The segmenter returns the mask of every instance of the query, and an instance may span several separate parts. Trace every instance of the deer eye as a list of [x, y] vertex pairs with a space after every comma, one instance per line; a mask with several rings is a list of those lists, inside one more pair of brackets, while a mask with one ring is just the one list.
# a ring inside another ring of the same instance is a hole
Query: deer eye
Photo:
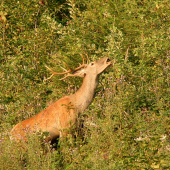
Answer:
[[107, 61], [108, 62], [112, 61], [108, 58]]
[[91, 66], [95, 65], [93, 64], [95, 63], [91, 63]]

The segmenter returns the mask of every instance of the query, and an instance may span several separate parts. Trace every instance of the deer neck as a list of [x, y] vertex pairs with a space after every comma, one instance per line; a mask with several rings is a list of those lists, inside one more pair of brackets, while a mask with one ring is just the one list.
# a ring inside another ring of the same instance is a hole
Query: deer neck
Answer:
[[76, 109], [78, 113], [82, 112], [89, 106], [93, 99], [95, 91], [97, 87], [98, 83], [98, 76], [94, 75], [95, 76], [91, 75], [86, 75], [83, 80], [83, 83], [80, 88], [76, 93], [72, 95], [73, 103], [76, 108]]

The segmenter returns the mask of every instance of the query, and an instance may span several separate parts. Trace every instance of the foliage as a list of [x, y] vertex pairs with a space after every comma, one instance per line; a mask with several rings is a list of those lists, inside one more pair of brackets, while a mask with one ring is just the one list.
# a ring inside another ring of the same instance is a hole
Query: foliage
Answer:
[[[7, 0], [0, 3], [0, 84], [0, 169], [113, 169], [168, 169], [170, 165], [169, 154], [170, 150], [169, 137], [169, 130], [170, 105], [169, 101], [170, 85], [170, 10], [169, 0], [142, 1], [128, 0], [84, 1], [62, 0], [35, 0], [11, 1]], [[26, 145], [27, 151], [9, 140], [9, 132], [16, 123], [35, 115], [62, 96], [73, 93], [81, 84], [82, 80], [77, 78], [69, 78], [61, 82], [58, 76], [49, 81], [43, 81], [51, 74], [44, 68], [47, 65], [58, 71], [62, 71], [64, 61], [74, 68], [82, 61], [80, 54], [88, 55], [92, 61], [106, 55], [116, 63], [100, 76], [100, 83], [93, 102], [90, 106], [81, 116], [84, 121], [84, 129], [77, 126], [71, 130], [74, 137], [69, 137], [58, 143], [57, 148], [51, 147], [49, 143], [41, 145], [43, 140], [41, 135], [32, 135]]]

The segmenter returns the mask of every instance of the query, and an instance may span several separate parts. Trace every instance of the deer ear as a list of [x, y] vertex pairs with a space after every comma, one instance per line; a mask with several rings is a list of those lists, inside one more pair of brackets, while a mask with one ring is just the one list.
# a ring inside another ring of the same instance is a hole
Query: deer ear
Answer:
[[76, 71], [71, 75], [81, 77], [85, 77], [86, 74], [84, 69], [79, 70]]

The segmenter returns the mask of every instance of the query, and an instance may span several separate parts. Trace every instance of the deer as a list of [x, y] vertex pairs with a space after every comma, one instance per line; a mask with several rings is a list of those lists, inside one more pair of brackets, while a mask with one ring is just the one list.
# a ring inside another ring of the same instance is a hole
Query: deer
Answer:
[[60, 138], [66, 137], [68, 134], [68, 129], [75, 124], [76, 121], [80, 114], [86, 110], [91, 103], [94, 97], [95, 91], [97, 87], [99, 82], [98, 83], [99, 76], [107, 67], [111, 65], [111, 60], [107, 57], [102, 58], [94, 62], [89, 63], [89, 59], [87, 56], [87, 65], [82, 55], [83, 62], [80, 66], [74, 69], [70, 68], [65, 62], [64, 64], [68, 67], [68, 71], [63, 72], [61, 73], [57, 73], [47, 66], [45, 67], [53, 73], [47, 80], [51, 79], [55, 75], [67, 75], [60, 80], [66, 79], [68, 77], [73, 77], [77, 76], [79, 77], [83, 77], [83, 82], [81, 86], [75, 93], [68, 96], [64, 96], [54, 103], [49, 106], [38, 114], [28, 119], [22, 121], [17, 124], [13, 128], [10, 133], [10, 138], [16, 141], [22, 141], [27, 142], [27, 135], [31, 133], [40, 131], [49, 133], [49, 137], [46, 137], [46, 141], [51, 141]]

